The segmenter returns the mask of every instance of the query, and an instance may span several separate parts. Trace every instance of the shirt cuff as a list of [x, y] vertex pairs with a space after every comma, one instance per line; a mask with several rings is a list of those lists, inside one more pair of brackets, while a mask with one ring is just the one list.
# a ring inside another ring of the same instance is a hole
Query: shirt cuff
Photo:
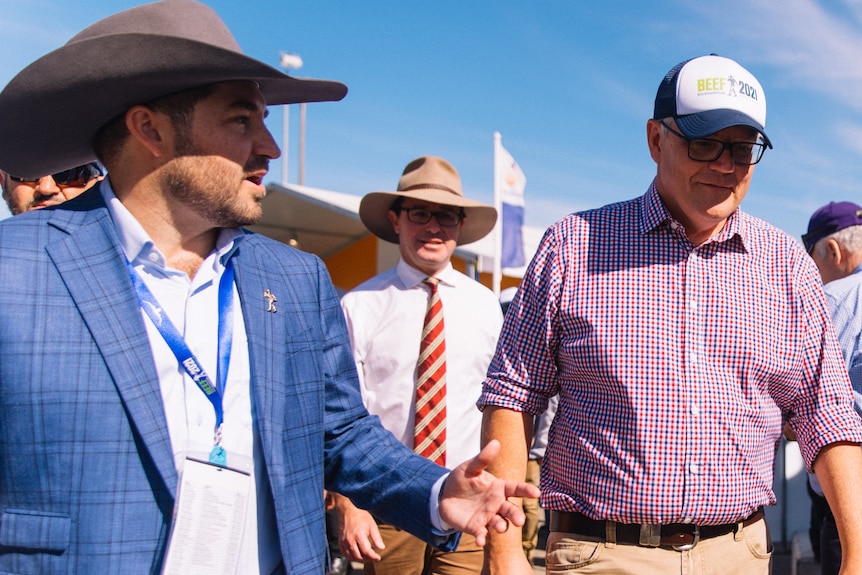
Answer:
[[456, 550], [460, 542], [461, 537], [461, 533], [450, 526], [444, 521], [440, 515], [439, 509], [443, 486], [450, 473], [446, 473], [439, 478], [432, 487], [429, 501], [429, 505], [431, 528], [431, 542], [434, 547], [444, 552], [448, 552]]
[[430, 519], [432, 527], [432, 532], [436, 535], [447, 536], [457, 531], [445, 522], [440, 515], [440, 500], [444, 483], [450, 474], [447, 472], [438, 479], [432, 487], [429, 500]]

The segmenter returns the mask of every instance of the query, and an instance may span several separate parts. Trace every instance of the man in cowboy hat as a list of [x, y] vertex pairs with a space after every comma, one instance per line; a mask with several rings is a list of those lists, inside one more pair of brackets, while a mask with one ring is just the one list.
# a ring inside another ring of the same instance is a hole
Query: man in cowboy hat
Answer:
[[[410, 162], [403, 171], [396, 192], [371, 192], [361, 200], [359, 214], [366, 227], [382, 240], [398, 244], [401, 258], [397, 265], [350, 291], [342, 301], [366, 407], [407, 447], [449, 468], [467, 460], [480, 444], [481, 415], [475, 406], [502, 322], [502, 312], [493, 292], [453, 268], [451, 258], [457, 245], [473, 242], [491, 232], [496, 220], [495, 208], [464, 197], [459, 175], [451, 164], [440, 157], [424, 156]], [[365, 562], [365, 573], [384, 575], [413, 575], [451, 573], [481, 573], [484, 551], [466, 534], [455, 552], [444, 554], [381, 518], [379, 526], [371, 514], [356, 507], [344, 497], [336, 496], [336, 505], [342, 520], [341, 544], [344, 555]], [[436, 336], [439, 346], [426, 345], [425, 335]], [[433, 304], [436, 292], [438, 304], [436, 321]], [[434, 367], [426, 375], [425, 363]]]
[[22, 178], [0, 170], [0, 189], [2, 189], [2, 196], [12, 214], [17, 215], [32, 210], [39, 209], [64, 202], [79, 195], [94, 185], [103, 175], [101, 169], [97, 163], [93, 162], [57, 173], [31, 178]]
[[336, 489], [406, 530], [449, 549], [457, 544], [457, 529], [467, 529], [483, 542], [489, 530], [524, 521], [505, 496], [536, 491], [522, 484], [501, 482], [483, 471], [495, 454], [494, 447], [450, 473], [407, 450], [363, 408], [342, 311], [320, 259], [238, 228], [258, 220], [268, 162], [281, 153], [264, 123], [267, 104], [342, 99], [347, 89], [341, 83], [293, 78], [243, 54], [217, 14], [193, 0], [168, 0], [135, 7], [101, 20], [20, 72], [0, 94], [0, 165], [25, 178], [55, 172], [100, 158], [110, 176], [84, 194], [51, 210], [39, 210], [0, 222], [0, 571], [23, 573], [188, 573], [192, 568], [213, 573], [322, 573], [327, 560], [322, 489]]

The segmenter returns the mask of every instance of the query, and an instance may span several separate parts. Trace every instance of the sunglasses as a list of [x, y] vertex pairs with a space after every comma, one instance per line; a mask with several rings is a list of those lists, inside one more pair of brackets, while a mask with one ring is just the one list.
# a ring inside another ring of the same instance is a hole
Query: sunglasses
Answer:
[[[88, 164], [50, 175], [58, 187], [82, 187], [95, 178], [103, 176], [101, 168], [95, 163]], [[8, 174], [9, 179], [16, 182], [30, 184], [35, 184], [42, 178], [22, 178]]]

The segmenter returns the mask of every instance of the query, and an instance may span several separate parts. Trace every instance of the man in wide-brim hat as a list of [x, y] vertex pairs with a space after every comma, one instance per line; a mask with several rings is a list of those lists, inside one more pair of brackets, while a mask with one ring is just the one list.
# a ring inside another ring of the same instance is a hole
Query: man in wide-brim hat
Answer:
[[[497, 217], [495, 208], [464, 197], [458, 171], [447, 161], [437, 156], [423, 156], [408, 163], [395, 191], [367, 193], [360, 203], [359, 214], [367, 229], [383, 240], [398, 244], [401, 256], [398, 264], [350, 291], [342, 300], [366, 407], [407, 447], [441, 465], [454, 467], [469, 459], [480, 445], [481, 413], [474, 407], [502, 325], [501, 307], [492, 291], [452, 267], [451, 258], [457, 245], [474, 242], [492, 231]], [[379, 522], [344, 497], [336, 495], [336, 507], [342, 519], [341, 551], [351, 559], [365, 561], [365, 572], [380, 575], [439, 575], [451, 572], [480, 574], [485, 554], [472, 537], [465, 534], [455, 553], [445, 554], [383, 520]]]
[[0, 526], [0, 571], [25, 573], [183, 573], [203, 569], [213, 573], [322, 573], [327, 559], [322, 489], [336, 489], [406, 530], [449, 549], [464, 527], [484, 540], [488, 528], [504, 529], [507, 520], [523, 521], [505, 496], [533, 493], [527, 486], [499, 481], [482, 471], [495, 454], [494, 448], [450, 473], [405, 449], [363, 408], [339, 302], [321, 260], [238, 227], [259, 220], [268, 162], [281, 153], [264, 123], [267, 104], [337, 100], [347, 93], [342, 83], [295, 79], [243, 54], [217, 14], [193, 0], [166, 0], [120, 12], [93, 25], [19, 73], [0, 94], [0, 166], [23, 178], [52, 173], [99, 158], [110, 175], [95, 187], [69, 202], [0, 222], [0, 422]]
[[391, 192], [382, 191], [370, 193], [363, 197], [360, 204], [359, 214], [362, 221], [369, 230], [377, 236], [391, 243], [399, 243], [399, 238], [393, 222], [393, 216], [397, 216], [397, 209], [407, 199], [414, 199], [452, 208], [459, 208], [463, 214], [462, 222], [458, 227], [457, 245], [475, 242], [488, 234], [494, 227], [498, 215], [492, 206], [464, 197], [459, 174], [451, 164], [442, 158], [431, 156], [425, 156], [414, 160], [408, 164], [399, 180], [397, 191]]

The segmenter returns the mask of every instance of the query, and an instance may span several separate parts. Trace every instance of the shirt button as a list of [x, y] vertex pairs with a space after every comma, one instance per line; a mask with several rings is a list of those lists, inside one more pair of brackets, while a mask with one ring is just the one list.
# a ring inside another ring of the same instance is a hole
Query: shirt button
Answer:
[[699, 416], [701, 413], [701, 411], [698, 405], [692, 405], [690, 411], [691, 415], [695, 416]]
[[689, 304], [690, 305], [690, 309], [695, 310], [698, 308], [698, 302], [695, 300], [691, 300]]
[[693, 522], [693, 518], [691, 517], [685, 517], [682, 522], [688, 524], [692, 523]]
[[158, 254], [154, 252], [150, 252], [148, 256], [148, 259], [152, 262], [157, 263], [159, 260], [159, 256]]
[[699, 467], [697, 464], [693, 463], [689, 465], [689, 469], [690, 473], [695, 475], [699, 473]]

